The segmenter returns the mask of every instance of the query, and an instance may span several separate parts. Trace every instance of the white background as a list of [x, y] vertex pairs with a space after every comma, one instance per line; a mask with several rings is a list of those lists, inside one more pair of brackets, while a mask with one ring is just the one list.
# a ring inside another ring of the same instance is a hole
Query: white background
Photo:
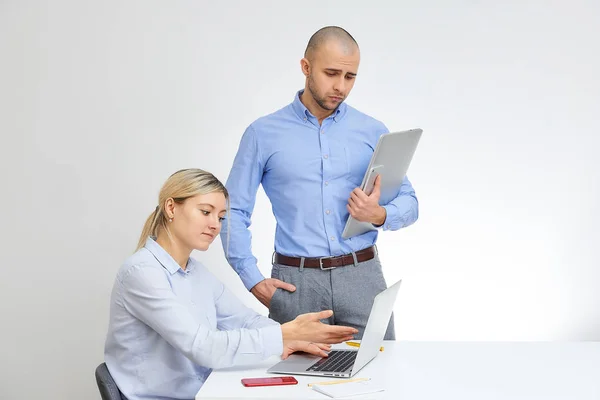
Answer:
[[[110, 291], [118, 265], [134, 250], [143, 222], [156, 205], [159, 187], [170, 174], [180, 168], [201, 167], [225, 181], [243, 131], [253, 120], [287, 105], [305, 83], [298, 64], [310, 35], [324, 25], [341, 25], [352, 33], [361, 46], [362, 61], [358, 79], [348, 103], [384, 122], [392, 131], [420, 127], [425, 131], [408, 173], [420, 202], [420, 218], [412, 228], [382, 234], [378, 243], [387, 281], [404, 280], [395, 311], [398, 340], [600, 340], [599, 252], [600, 147], [598, 114], [600, 110], [600, 7], [596, 1], [389, 1], [300, 2], [114, 1], [32, 1], [0, 0], [0, 113], [2, 190], [0, 390], [1, 399], [99, 399], [93, 371], [102, 360]], [[274, 218], [261, 188], [253, 221], [253, 247], [266, 276], [273, 247]], [[265, 309], [248, 294], [225, 260], [218, 241], [207, 253], [196, 255], [252, 307], [266, 314]]]

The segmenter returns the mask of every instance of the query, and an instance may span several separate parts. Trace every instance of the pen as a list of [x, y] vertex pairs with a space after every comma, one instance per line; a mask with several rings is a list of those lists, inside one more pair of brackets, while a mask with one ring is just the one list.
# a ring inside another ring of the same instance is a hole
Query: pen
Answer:
[[[348, 341], [344, 343], [348, 344], [347, 345], [355, 347], [360, 347], [360, 343], [351, 341]], [[384, 351], [384, 347], [382, 345], [380, 348], [380, 351]]]
[[348, 383], [353, 382], [366, 381], [371, 379], [369, 378], [352, 378], [354, 379], [335, 380], [331, 381], [317, 382], [310, 383], [309, 382], [308, 387], [312, 387], [314, 385], [330, 385]]

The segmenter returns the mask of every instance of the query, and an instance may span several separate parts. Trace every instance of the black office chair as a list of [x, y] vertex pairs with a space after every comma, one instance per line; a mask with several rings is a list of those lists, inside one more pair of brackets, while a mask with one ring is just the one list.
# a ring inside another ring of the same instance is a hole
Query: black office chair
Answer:
[[127, 400], [121, 393], [113, 379], [105, 363], [102, 363], [96, 368], [95, 375], [97, 383], [101, 396], [102, 400]]

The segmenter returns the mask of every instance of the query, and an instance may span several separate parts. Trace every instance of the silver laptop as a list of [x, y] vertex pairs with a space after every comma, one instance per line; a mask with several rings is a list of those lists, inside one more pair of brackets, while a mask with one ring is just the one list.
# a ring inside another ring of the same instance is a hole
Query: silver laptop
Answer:
[[[402, 183], [413, 157], [422, 134], [422, 129], [412, 129], [407, 131], [387, 133], [380, 136], [360, 187], [367, 195], [371, 194], [376, 176], [381, 175], [381, 189], [380, 204], [387, 204], [397, 196]], [[348, 216], [342, 235], [344, 239], [359, 235], [372, 230], [377, 230], [373, 224], [356, 220], [352, 216]]]
[[270, 373], [344, 377], [348, 378], [353, 376], [378, 355], [390, 320], [397, 295], [402, 280], [400, 280], [376, 296], [371, 311], [360, 345], [359, 349], [337, 349], [330, 351], [328, 357], [320, 357], [307, 354], [293, 354], [266, 371]]

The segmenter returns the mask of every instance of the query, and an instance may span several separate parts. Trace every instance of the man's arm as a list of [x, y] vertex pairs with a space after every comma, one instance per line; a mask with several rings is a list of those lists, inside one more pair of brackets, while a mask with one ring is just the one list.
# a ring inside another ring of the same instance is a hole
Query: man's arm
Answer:
[[251, 249], [251, 233], [248, 228], [251, 224], [251, 218], [255, 203], [257, 190], [262, 180], [264, 165], [254, 128], [250, 124], [242, 137], [239, 148], [226, 184], [230, 198], [230, 213], [223, 225], [221, 233], [221, 240], [228, 262], [241, 278], [244, 285], [260, 302], [268, 308], [276, 287], [291, 291], [296, 290], [293, 285], [271, 278], [265, 279], [257, 265], [257, 260], [253, 255]]
[[223, 224], [221, 232], [221, 240], [228, 262], [240, 277], [245, 287], [249, 290], [259, 282], [265, 279], [257, 265], [257, 260], [253, 255], [251, 249], [251, 233], [248, 228], [251, 224], [251, 217], [255, 204], [257, 191], [261, 182], [264, 167], [256, 139], [256, 133], [251, 124], [243, 134], [233, 165], [226, 184], [229, 195], [230, 212]]
[[385, 230], [399, 230], [399, 229], [413, 224], [418, 218], [418, 200], [412, 185], [407, 177], [405, 177], [402, 183], [398, 196], [385, 205], [383, 205], [386, 214], [385, 219], [381, 227]]
[[347, 208], [352, 217], [360, 221], [372, 223], [375, 227], [381, 227], [385, 230], [397, 230], [412, 224], [418, 219], [418, 201], [409, 179], [405, 177], [402, 184], [398, 196], [383, 206], [379, 205], [380, 193], [380, 177], [376, 177], [373, 191], [370, 195], [366, 195], [360, 188], [355, 188], [350, 197]]

